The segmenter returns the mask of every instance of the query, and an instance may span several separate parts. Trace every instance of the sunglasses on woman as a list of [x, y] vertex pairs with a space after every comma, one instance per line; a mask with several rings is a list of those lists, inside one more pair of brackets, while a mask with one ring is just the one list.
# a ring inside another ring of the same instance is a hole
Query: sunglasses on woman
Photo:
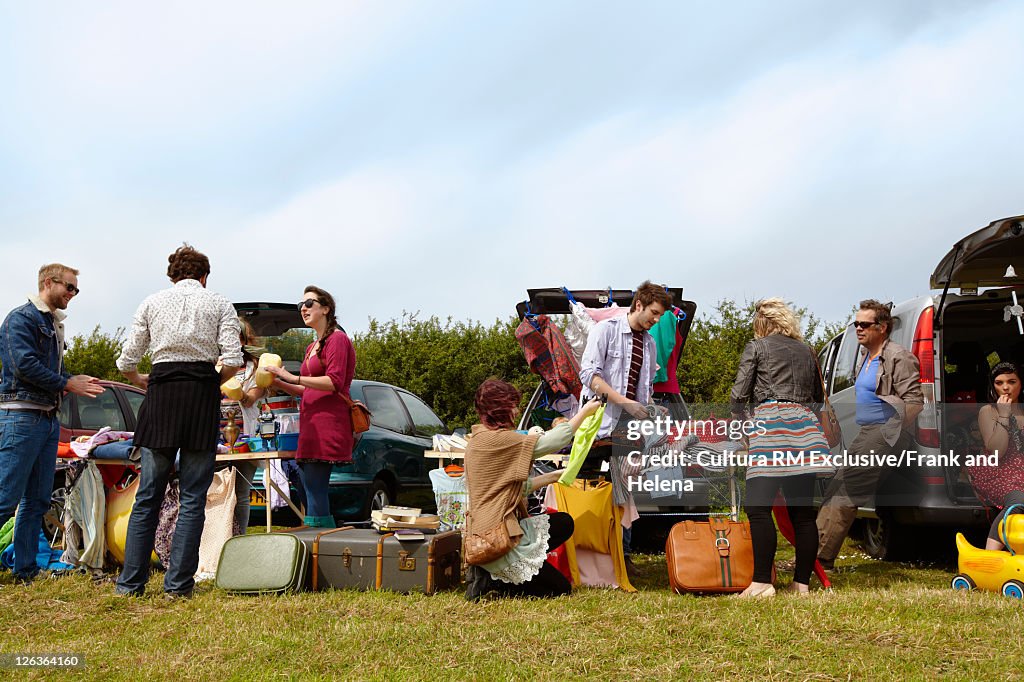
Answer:
[[314, 304], [320, 303], [315, 299], [307, 299], [297, 304], [298, 310], [301, 312], [303, 308], [312, 308]]

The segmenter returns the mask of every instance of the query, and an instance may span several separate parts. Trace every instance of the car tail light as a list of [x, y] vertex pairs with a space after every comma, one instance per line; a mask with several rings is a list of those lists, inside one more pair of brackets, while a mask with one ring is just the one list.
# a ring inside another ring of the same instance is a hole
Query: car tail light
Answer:
[[936, 447], [940, 446], [939, 439], [934, 387], [935, 376], [934, 339], [933, 325], [934, 307], [929, 305], [920, 315], [914, 335], [912, 353], [917, 357], [920, 367], [920, 376], [921, 386], [924, 397], [924, 406], [917, 420], [917, 442], [923, 446]]

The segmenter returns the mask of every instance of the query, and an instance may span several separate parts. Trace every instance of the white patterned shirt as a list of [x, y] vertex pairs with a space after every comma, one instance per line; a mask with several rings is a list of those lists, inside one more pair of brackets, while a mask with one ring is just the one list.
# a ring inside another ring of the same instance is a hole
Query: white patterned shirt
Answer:
[[240, 340], [241, 329], [234, 306], [223, 296], [207, 289], [196, 279], [184, 279], [169, 288], [158, 292], [146, 298], [136, 311], [128, 337], [116, 365], [121, 372], [134, 371], [147, 350], [151, 352], [153, 364], [165, 362], [209, 362], [214, 365], [219, 359], [224, 366], [241, 367], [243, 363]]

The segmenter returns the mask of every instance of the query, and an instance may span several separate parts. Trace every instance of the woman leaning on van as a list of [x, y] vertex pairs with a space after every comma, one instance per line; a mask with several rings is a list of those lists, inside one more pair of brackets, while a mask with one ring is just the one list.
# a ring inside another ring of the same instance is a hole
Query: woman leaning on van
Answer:
[[[758, 301], [753, 321], [754, 339], [745, 347], [731, 394], [733, 418], [745, 418], [747, 404], [755, 405], [751, 418], [761, 427], [750, 436], [749, 451], [752, 462], [762, 455], [767, 459], [764, 466], [749, 466], [746, 473], [746, 510], [750, 523], [754, 557], [753, 583], [739, 597], [773, 596], [776, 592], [771, 582], [777, 537], [772, 515], [772, 506], [778, 492], [783, 492], [795, 535], [796, 562], [791, 590], [806, 594], [818, 547], [818, 535], [814, 502], [814, 482], [817, 474], [831, 472], [821, 458], [811, 459], [811, 451], [826, 454], [829, 449], [817, 418], [807, 405], [823, 402], [823, 390], [814, 352], [803, 340], [797, 317], [781, 298], [770, 298]], [[792, 460], [773, 461], [775, 451], [789, 451], [795, 456]]]
[[355, 351], [349, 338], [337, 321], [335, 300], [327, 291], [313, 285], [305, 287], [303, 300], [298, 304], [304, 323], [315, 331], [316, 339], [307, 348], [299, 376], [281, 368], [270, 366], [265, 369], [276, 376], [274, 386], [292, 395], [301, 396], [298, 448], [296, 454], [307, 502], [305, 525], [315, 527], [335, 527], [329, 501], [329, 481], [334, 464], [351, 462], [354, 440], [349, 406], [340, 395], [349, 395], [356, 361]]
[[489, 379], [480, 385], [475, 395], [475, 406], [481, 423], [473, 426], [465, 456], [465, 473], [471, 507], [467, 520], [466, 534], [483, 534], [501, 524], [508, 524], [510, 536], [519, 540], [507, 554], [481, 566], [471, 566], [467, 575], [466, 599], [475, 600], [490, 592], [511, 596], [545, 597], [570, 593], [571, 585], [564, 575], [546, 561], [547, 553], [557, 548], [572, 536], [574, 528], [573, 518], [565, 512], [527, 516], [524, 497], [535, 489], [557, 482], [563, 471], [529, 478], [534, 458], [565, 448], [585, 418], [597, 410], [601, 402], [597, 398], [584, 404], [576, 415], [541, 435], [524, 434], [514, 430], [522, 394], [513, 386], [497, 379]]

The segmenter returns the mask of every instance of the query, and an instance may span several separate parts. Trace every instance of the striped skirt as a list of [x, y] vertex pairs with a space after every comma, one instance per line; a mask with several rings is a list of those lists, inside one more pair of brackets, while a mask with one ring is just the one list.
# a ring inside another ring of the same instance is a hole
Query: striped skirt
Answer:
[[822, 475], [831, 475], [836, 471], [824, 458], [830, 450], [817, 418], [808, 408], [798, 404], [773, 401], [766, 401], [755, 408], [754, 419], [760, 430], [751, 435], [749, 448], [750, 464], [747, 469], [746, 478], [761, 476], [786, 476], [816, 473]]

